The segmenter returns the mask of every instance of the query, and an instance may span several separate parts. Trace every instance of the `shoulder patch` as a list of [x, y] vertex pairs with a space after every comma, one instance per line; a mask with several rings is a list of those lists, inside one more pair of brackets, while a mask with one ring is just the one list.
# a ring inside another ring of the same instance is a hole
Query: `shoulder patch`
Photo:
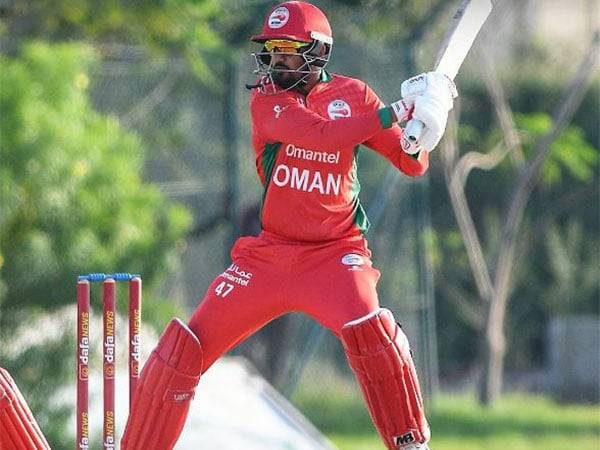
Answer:
[[351, 109], [349, 105], [346, 101], [341, 99], [337, 99], [330, 102], [327, 108], [328, 115], [330, 119], [334, 120], [340, 118], [346, 118], [351, 116]]

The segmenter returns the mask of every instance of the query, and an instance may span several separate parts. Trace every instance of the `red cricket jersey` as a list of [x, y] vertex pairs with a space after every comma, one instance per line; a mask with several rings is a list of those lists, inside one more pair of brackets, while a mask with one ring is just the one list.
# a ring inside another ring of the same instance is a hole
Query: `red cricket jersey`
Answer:
[[428, 169], [428, 152], [421, 152], [418, 160], [402, 151], [400, 145], [402, 130], [397, 124], [392, 124], [391, 114], [371, 88], [362, 81], [323, 71], [320, 82], [305, 96], [293, 90], [272, 93], [254, 89], [250, 101], [253, 146], [256, 154], [256, 168], [264, 188], [261, 221], [263, 230], [296, 241], [324, 241], [357, 235], [367, 231], [369, 223], [358, 197], [360, 186], [357, 176], [356, 156], [359, 143], [381, 154], [406, 175], [421, 176]]

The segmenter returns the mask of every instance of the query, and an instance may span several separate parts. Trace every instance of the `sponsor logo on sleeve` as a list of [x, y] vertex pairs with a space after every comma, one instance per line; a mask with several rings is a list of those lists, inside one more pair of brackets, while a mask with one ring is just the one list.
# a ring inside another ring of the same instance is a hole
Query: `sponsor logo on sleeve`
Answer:
[[365, 264], [364, 257], [358, 254], [350, 253], [343, 256], [341, 260], [342, 264], [349, 266], [349, 271], [362, 271], [361, 266]]
[[333, 120], [341, 118], [346, 118], [351, 116], [351, 109], [347, 102], [343, 100], [339, 99], [331, 102], [328, 106], [327, 110], [329, 117]]
[[268, 24], [269, 28], [276, 29], [282, 28], [288, 22], [289, 18], [289, 10], [285, 7], [279, 7], [274, 10], [269, 17]]

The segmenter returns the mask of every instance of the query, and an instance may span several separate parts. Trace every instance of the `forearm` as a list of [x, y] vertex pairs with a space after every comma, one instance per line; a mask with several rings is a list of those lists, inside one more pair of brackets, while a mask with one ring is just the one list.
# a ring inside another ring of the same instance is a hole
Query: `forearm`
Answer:
[[324, 151], [343, 148], [352, 148], [369, 139], [382, 130], [391, 126], [395, 120], [395, 114], [388, 108], [383, 108], [362, 115], [334, 120], [327, 120], [315, 115], [304, 115], [298, 114], [280, 122], [273, 121], [263, 125], [263, 132], [268, 138], [274, 141], [284, 141], [302, 147], [318, 151]]

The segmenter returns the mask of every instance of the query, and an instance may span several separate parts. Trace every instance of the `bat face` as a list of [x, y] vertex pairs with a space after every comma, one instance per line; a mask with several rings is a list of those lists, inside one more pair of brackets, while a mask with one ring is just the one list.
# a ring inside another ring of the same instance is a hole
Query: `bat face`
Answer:
[[492, 5], [491, 0], [464, 0], [457, 11], [452, 20], [454, 24], [450, 29], [444, 41], [435, 70], [445, 74], [453, 80], [470, 49], [476, 37], [490, 13], [492, 9]]

